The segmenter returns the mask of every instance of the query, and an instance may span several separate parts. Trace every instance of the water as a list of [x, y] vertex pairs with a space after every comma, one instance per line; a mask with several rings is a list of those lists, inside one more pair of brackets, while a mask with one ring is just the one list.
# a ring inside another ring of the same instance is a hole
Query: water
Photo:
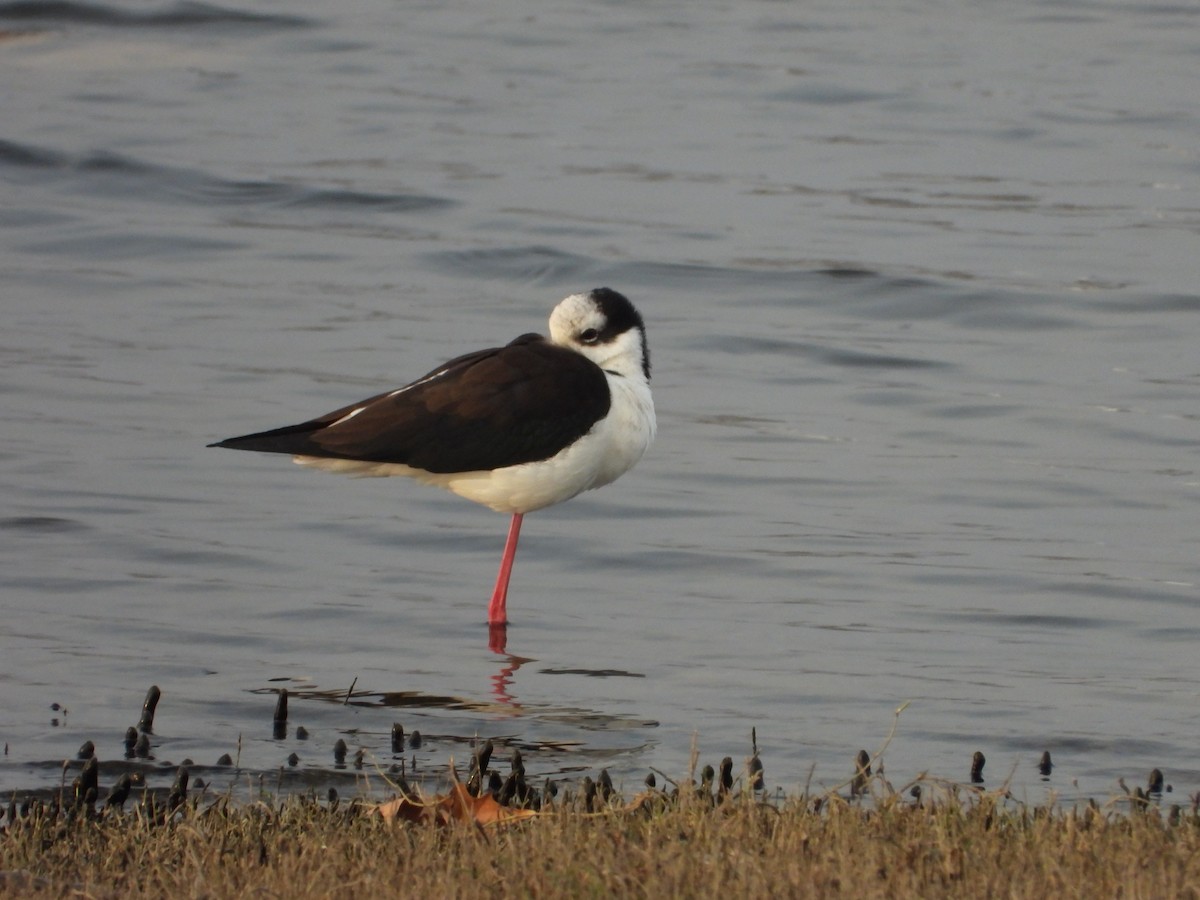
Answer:
[[[279, 769], [294, 751], [299, 782], [353, 789], [355, 774], [330, 771], [338, 737], [386, 767], [393, 721], [427, 736], [415, 757], [421, 772], [466, 758], [475, 735], [523, 747], [530, 774], [570, 779], [606, 766], [630, 789], [651, 766], [682, 775], [694, 737], [704, 761], [748, 757], [755, 727], [770, 786], [837, 785], [860, 747], [875, 751], [908, 701], [884, 760], [894, 784], [923, 772], [966, 780], [972, 751], [985, 751], [991, 788], [1010, 775], [1019, 798], [1106, 796], [1160, 766], [1180, 798], [1200, 788], [1197, 763], [1197, 329], [1197, 10], [1186, 6], [1096, 3], [726, 4], [389, 4], [364, 1], [334, 12], [325, 4], [0, 4], [0, 248], [4, 441], [0, 456], [0, 663], [3, 791], [58, 785], [62, 761], [90, 738], [103, 761], [117, 760], [151, 683], [164, 690], [155, 727], [155, 765], [235, 754], [249, 775], [203, 769], [217, 791]], [[490, 653], [483, 618], [506, 520], [429, 487], [307, 473], [281, 459], [204, 448], [221, 437], [298, 421], [411, 379], [451, 356], [538, 329], [561, 296], [605, 283], [630, 295], [648, 320], [661, 436], [641, 465], [614, 486], [528, 518], [514, 576], [507, 655]], [[293, 691], [288, 735], [272, 738], [273, 690]], [[1044, 749], [1058, 764], [1048, 782], [1035, 769]]]

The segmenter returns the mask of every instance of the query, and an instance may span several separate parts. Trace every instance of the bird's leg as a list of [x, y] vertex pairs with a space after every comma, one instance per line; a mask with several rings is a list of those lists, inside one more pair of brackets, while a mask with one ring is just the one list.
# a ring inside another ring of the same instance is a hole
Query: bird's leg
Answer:
[[488, 625], [507, 625], [506, 603], [507, 591], [523, 517], [523, 513], [514, 513], [512, 517], [506, 543], [495, 586], [488, 610]]
[[489, 624], [489, 650], [499, 655], [507, 656], [507, 624]]

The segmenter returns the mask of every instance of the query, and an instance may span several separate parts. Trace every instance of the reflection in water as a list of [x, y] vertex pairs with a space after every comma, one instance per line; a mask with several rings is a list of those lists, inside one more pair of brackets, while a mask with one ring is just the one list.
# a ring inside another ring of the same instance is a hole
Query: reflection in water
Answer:
[[[420, 691], [378, 691], [365, 689], [347, 690], [342, 688], [324, 689], [313, 686], [307, 686], [288, 689], [291, 699], [321, 701], [347, 707], [401, 709], [425, 709], [487, 712], [493, 709], [490, 703], [458, 696], [432, 694]], [[250, 694], [278, 694], [278, 687], [251, 689]]]
[[501, 667], [497, 674], [490, 677], [493, 684], [492, 692], [496, 699], [514, 712], [518, 712], [523, 709], [509, 689], [513, 682], [515, 673], [526, 663], [536, 661], [530, 658], [521, 657], [510, 655], [505, 655], [506, 664]]
[[530, 658], [514, 656], [507, 653], [507, 624], [489, 624], [489, 648], [492, 652], [505, 657], [506, 664], [502, 666], [497, 674], [490, 677], [493, 684], [492, 692], [498, 701], [515, 712], [521, 710], [521, 706], [509, 690], [513, 682], [515, 673], [526, 663], [536, 661]]

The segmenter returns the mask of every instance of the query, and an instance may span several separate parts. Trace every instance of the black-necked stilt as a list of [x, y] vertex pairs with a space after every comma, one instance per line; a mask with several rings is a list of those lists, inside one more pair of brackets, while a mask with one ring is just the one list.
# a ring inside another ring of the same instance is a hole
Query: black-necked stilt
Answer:
[[456, 358], [406, 386], [370, 398], [300, 424], [224, 440], [209, 446], [290, 454], [302, 465], [360, 476], [406, 476], [447, 489], [498, 511], [513, 514], [488, 615], [489, 625], [506, 625], [506, 596], [523, 515], [615, 481], [639, 460], [655, 436], [656, 422], [649, 384], [650, 366], [643, 319], [627, 298], [606, 287], [565, 298], [551, 313], [548, 339], [536, 334], [522, 335], [504, 347], [482, 350]]

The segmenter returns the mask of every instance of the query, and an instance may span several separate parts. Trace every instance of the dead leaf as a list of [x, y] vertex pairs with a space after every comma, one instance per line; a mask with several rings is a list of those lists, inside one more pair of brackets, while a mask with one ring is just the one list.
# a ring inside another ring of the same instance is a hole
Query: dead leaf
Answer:
[[432, 812], [433, 807], [412, 800], [405, 796], [401, 796], [393, 800], [379, 805], [374, 810], [381, 815], [385, 821], [391, 823], [396, 821], [417, 822], [423, 821], [428, 813]]
[[480, 826], [506, 824], [539, 815], [535, 810], [502, 806], [489, 793], [477, 798], [471, 795], [452, 770], [453, 781], [449, 792], [427, 803], [402, 796], [378, 806], [374, 809], [389, 823], [399, 821], [421, 824], [446, 826], [453, 822], [474, 824]]
[[441, 801], [440, 808], [451, 820], [463, 822], [473, 822], [480, 825], [501, 824], [532, 817], [538, 814], [534, 810], [502, 806], [489, 793], [479, 797], [472, 797], [463, 785], [456, 781], [452, 784], [450, 794]]

